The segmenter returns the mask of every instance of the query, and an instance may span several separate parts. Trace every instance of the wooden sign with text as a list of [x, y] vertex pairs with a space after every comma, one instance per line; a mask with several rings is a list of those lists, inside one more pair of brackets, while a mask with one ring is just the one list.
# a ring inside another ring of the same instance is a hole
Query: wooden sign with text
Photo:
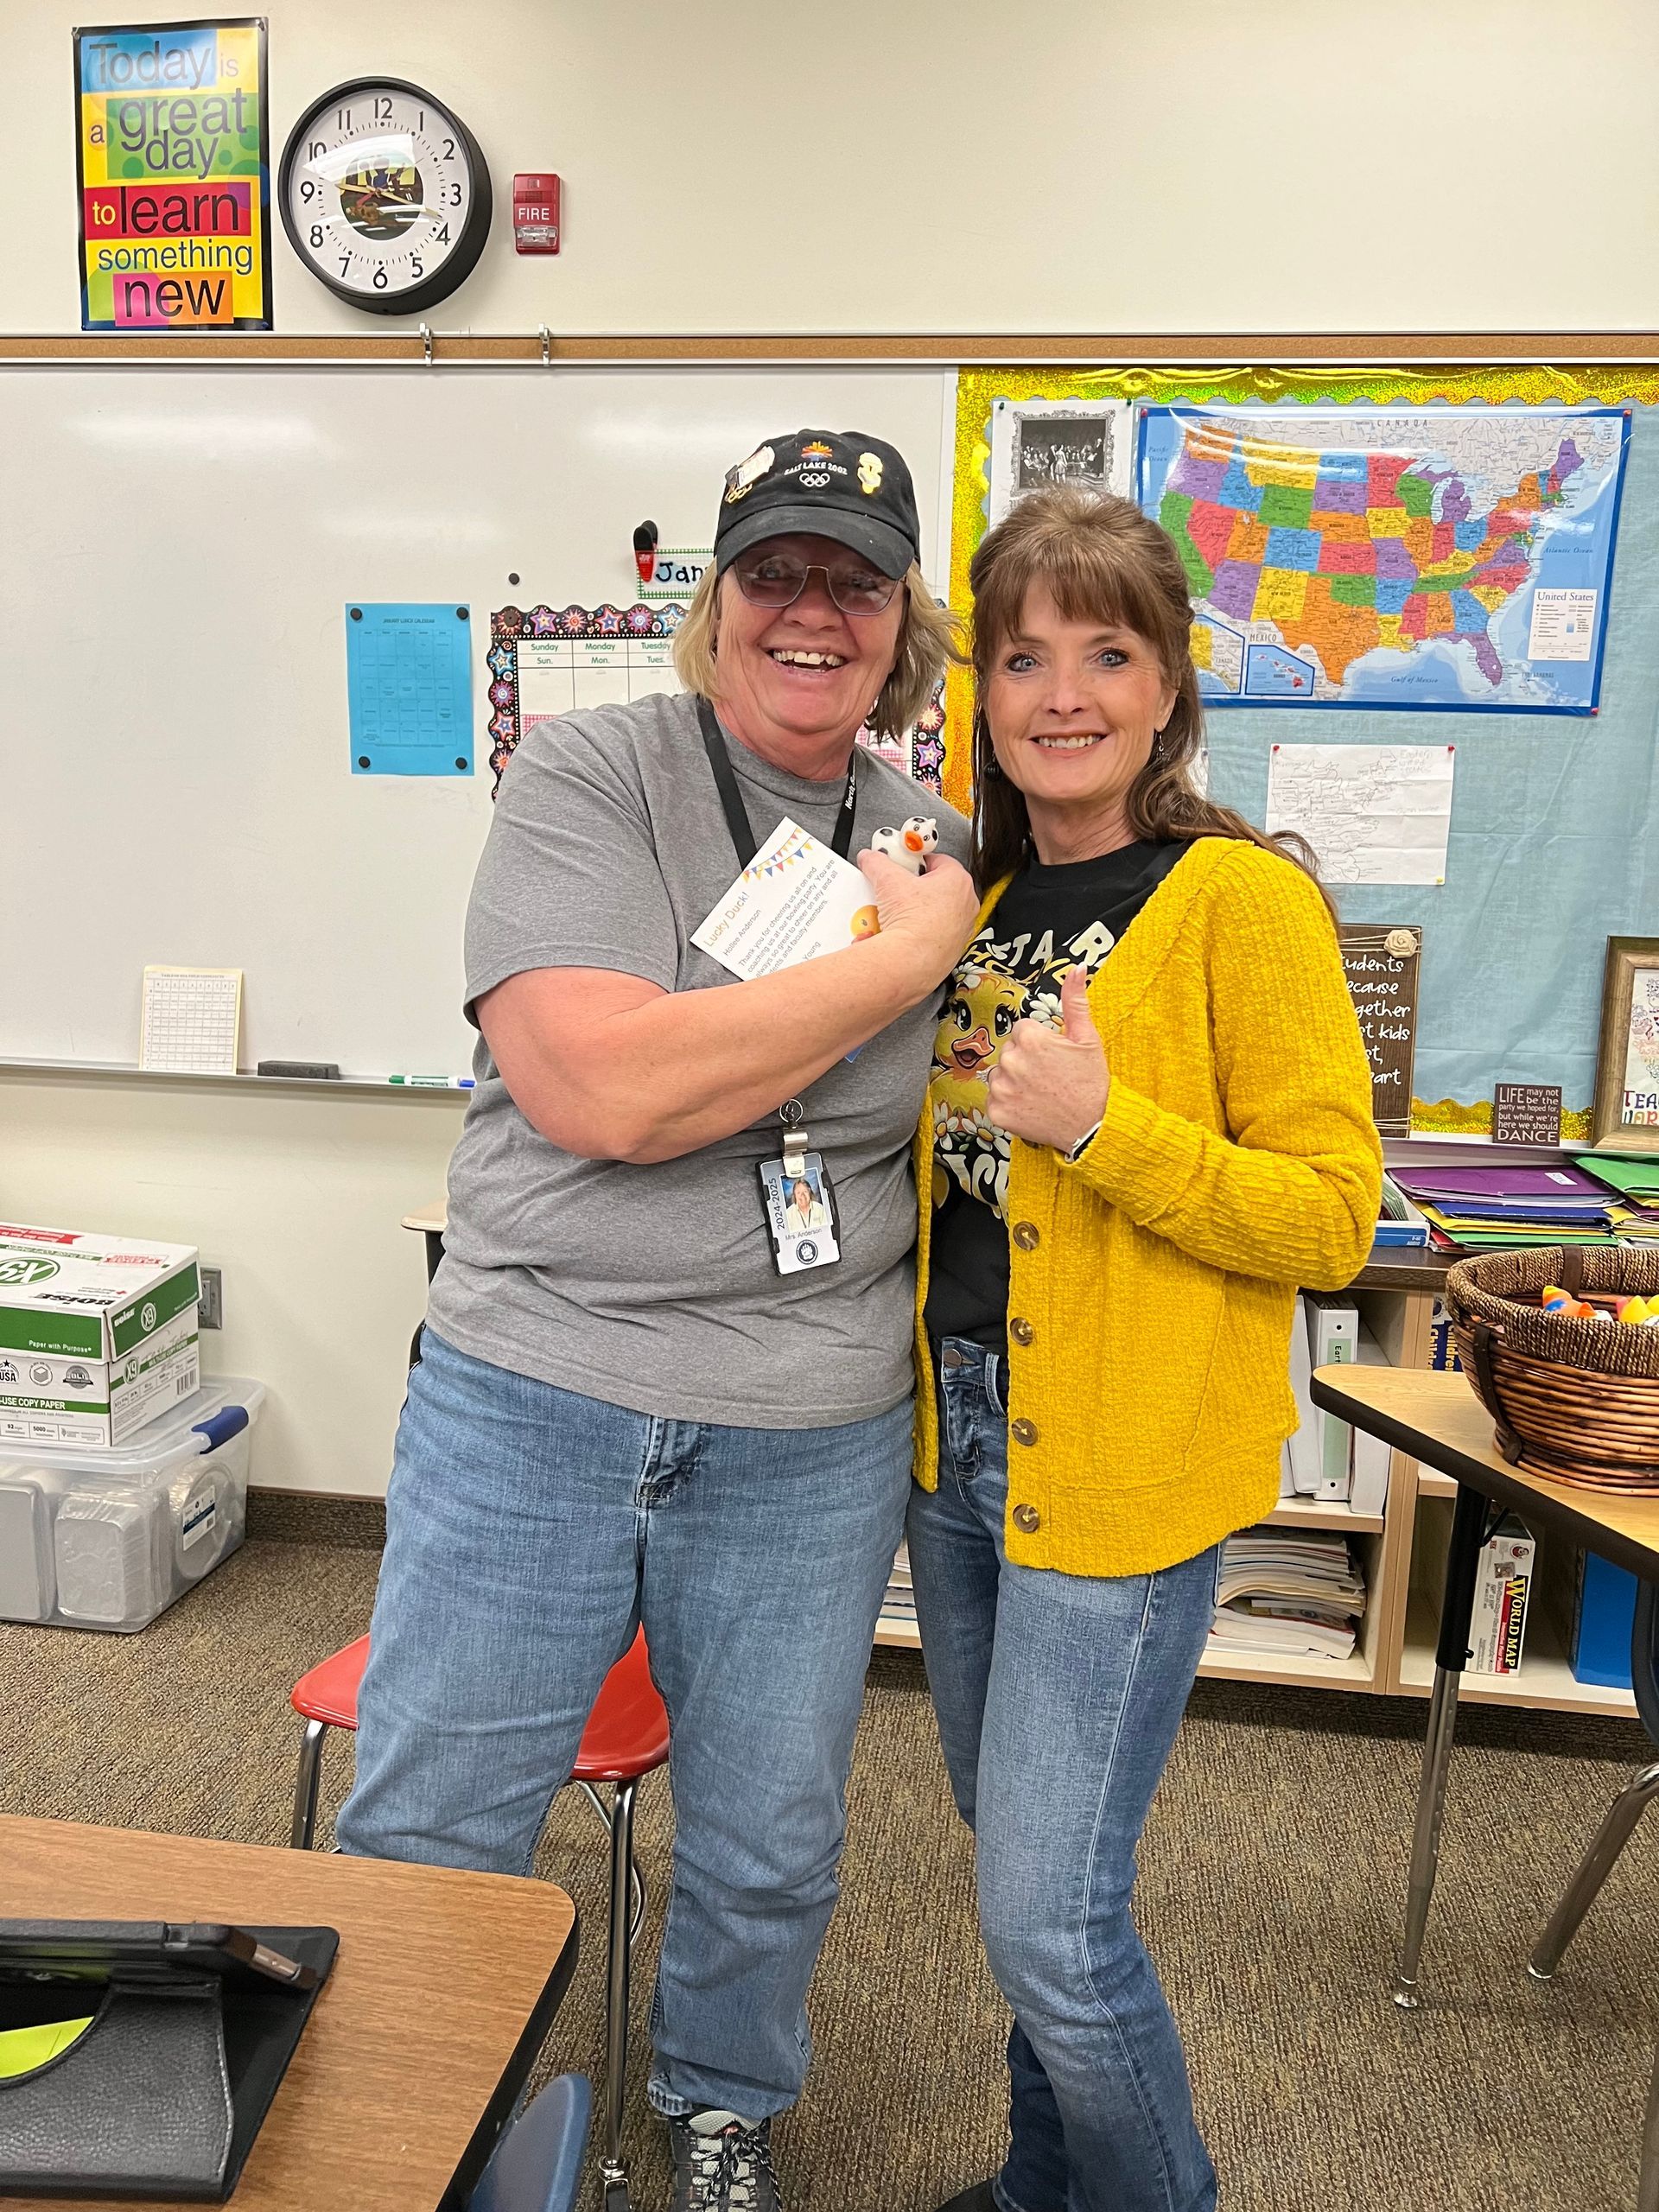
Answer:
[[1374, 1120], [1380, 1133], [1400, 1135], [1409, 1134], [1422, 931], [1417, 925], [1345, 924], [1339, 926], [1342, 958], [1372, 1071]]
[[1500, 1083], [1494, 1087], [1493, 1137], [1494, 1142], [1555, 1147], [1560, 1144], [1563, 1093], [1560, 1086]]

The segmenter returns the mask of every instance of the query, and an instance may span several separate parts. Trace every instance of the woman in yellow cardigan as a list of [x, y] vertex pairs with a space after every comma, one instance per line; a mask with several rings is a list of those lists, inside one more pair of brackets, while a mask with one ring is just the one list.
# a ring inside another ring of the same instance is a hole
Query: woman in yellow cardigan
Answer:
[[985, 904], [947, 997], [918, 1148], [918, 1461], [907, 1535], [925, 1654], [955, 1798], [976, 1834], [981, 1922], [993, 1971], [1010, 2003], [1011, 2152], [1001, 2174], [952, 2199], [945, 2212], [1211, 2212], [1216, 2174], [1195, 2123], [1179, 2035], [1129, 1913], [1135, 1848], [1212, 1620], [1222, 1539], [1270, 1511], [1294, 1408], [1287, 1359], [1296, 1286], [1340, 1287], [1364, 1262], [1377, 1216], [1380, 1166], [1368, 1071], [1326, 899], [1308, 868], [1195, 789], [1202, 712], [1190, 651], [1187, 582], [1171, 541], [1130, 502], [1059, 490], [1033, 495], [986, 537], [975, 559], [976, 868]]

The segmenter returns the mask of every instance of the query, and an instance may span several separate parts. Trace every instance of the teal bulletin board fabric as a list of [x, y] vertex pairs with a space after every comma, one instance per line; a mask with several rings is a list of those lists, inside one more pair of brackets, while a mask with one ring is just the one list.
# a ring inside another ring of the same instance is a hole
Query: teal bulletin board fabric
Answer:
[[1612, 580], [1599, 713], [1589, 719], [1551, 715], [1227, 709], [1207, 717], [1212, 795], [1258, 823], [1265, 819], [1270, 743], [1454, 745], [1458, 748], [1445, 885], [1339, 887], [1336, 895], [1344, 920], [1421, 925], [1424, 927], [1414, 1091], [1418, 1126], [1466, 1127], [1465, 1117], [1435, 1113], [1440, 1102], [1488, 1102], [1497, 1080], [1560, 1084], [1566, 1112], [1586, 1115], [1592, 1098], [1605, 939], [1611, 935], [1659, 934], [1659, 407], [1635, 407]]

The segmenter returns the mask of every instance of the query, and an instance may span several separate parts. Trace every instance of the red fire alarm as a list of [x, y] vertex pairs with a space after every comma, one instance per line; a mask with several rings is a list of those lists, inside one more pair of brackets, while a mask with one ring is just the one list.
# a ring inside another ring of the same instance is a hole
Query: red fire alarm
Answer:
[[557, 254], [560, 244], [560, 179], [556, 173], [519, 173], [513, 177], [513, 225], [515, 248], [519, 254]]

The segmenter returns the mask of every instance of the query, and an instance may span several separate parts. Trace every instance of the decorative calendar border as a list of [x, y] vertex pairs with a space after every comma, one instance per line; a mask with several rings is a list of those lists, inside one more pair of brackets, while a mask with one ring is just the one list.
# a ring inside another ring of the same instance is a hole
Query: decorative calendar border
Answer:
[[[614, 641], [632, 638], [671, 638], [685, 618], [686, 607], [677, 602], [657, 607], [639, 602], [621, 610], [607, 603], [594, 609], [574, 604], [558, 611], [541, 604], [527, 611], [512, 606], [491, 612], [487, 730], [494, 793], [499, 791], [500, 778], [520, 739], [517, 651], [520, 640], [565, 639], [573, 642]], [[913, 726], [909, 772], [918, 782], [942, 794], [945, 743], [944, 681], [942, 677]]]
[[527, 611], [511, 606], [491, 613], [491, 644], [487, 658], [490, 677], [487, 696], [491, 712], [486, 728], [492, 742], [490, 758], [497, 792], [502, 773], [520, 739], [517, 651], [519, 640], [564, 639], [573, 642], [616, 641], [630, 638], [671, 638], [685, 617], [686, 607], [676, 602], [658, 607], [637, 603], [621, 610], [607, 603], [593, 609], [573, 604], [559, 611], [541, 604]]

